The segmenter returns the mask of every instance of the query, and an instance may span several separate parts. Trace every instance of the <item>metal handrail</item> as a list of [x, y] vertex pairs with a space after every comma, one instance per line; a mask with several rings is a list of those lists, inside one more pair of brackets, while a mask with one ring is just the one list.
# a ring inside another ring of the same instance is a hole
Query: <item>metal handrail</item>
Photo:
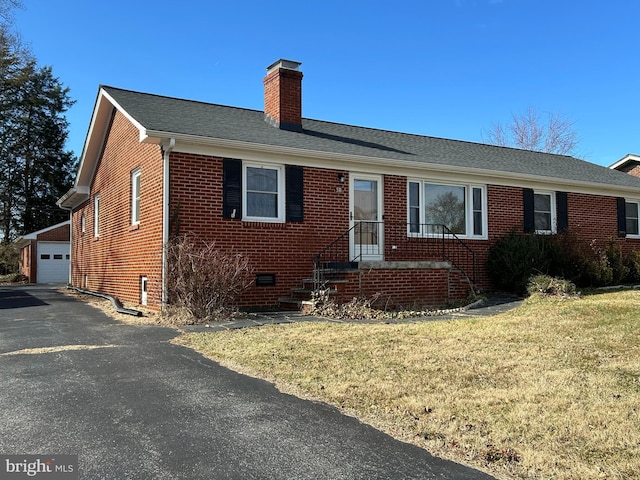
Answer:
[[[475, 253], [468, 245], [446, 226], [441, 224], [423, 224], [392, 222], [359, 221], [329, 244], [314, 257], [314, 289], [323, 288], [326, 283], [325, 270], [342, 270], [351, 268], [367, 254], [378, 255], [397, 260], [409, 260], [414, 261], [439, 259], [448, 262], [455, 268], [463, 273], [473, 285], [476, 280], [476, 262]], [[371, 241], [366, 250], [358, 249], [354, 252], [350, 251], [351, 237], [366, 238], [367, 235]]]

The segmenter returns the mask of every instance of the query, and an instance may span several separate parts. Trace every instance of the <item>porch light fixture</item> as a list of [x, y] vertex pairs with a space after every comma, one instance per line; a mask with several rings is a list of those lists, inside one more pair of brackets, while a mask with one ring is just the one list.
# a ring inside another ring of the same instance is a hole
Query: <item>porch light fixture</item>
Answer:
[[344, 183], [345, 179], [345, 175], [342, 173], [338, 173], [337, 177], [339, 182], [342, 183]]

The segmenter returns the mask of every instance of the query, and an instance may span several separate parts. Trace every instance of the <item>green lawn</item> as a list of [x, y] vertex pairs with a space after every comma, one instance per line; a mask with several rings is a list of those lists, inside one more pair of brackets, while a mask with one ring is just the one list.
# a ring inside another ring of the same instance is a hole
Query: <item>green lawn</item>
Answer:
[[640, 476], [640, 291], [627, 291], [588, 296], [577, 300], [529, 299], [522, 307], [502, 315], [484, 318], [388, 325], [376, 324], [301, 323], [223, 332], [184, 335], [177, 340], [234, 369], [275, 382], [281, 390], [330, 403], [400, 439], [417, 444], [435, 454], [483, 469], [501, 478], [580, 479], [632, 479]]

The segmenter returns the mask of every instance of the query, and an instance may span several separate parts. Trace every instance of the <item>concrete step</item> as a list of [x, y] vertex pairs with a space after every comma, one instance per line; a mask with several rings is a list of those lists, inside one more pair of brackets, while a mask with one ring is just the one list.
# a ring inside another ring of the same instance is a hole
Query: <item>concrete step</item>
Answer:
[[306, 312], [310, 311], [312, 303], [310, 300], [304, 300], [292, 298], [280, 298], [278, 301], [279, 308], [283, 310], [295, 311]]

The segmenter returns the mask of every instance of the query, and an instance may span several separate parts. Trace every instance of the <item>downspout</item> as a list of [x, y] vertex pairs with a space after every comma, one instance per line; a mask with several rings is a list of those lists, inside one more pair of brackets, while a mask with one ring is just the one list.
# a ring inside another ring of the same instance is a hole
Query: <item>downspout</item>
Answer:
[[169, 206], [170, 197], [169, 193], [170, 183], [169, 166], [170, 155], [175, 146], [175, 138], [169, 138], [167, 143], [163, 142], [163, 189], [162, 198], [163, 196], [162, 227], [162, 263], [161, 284], [162, 290], [161, 303], [161, 307], [164, 312], [167, 302], [166, 279], [167, 260], [166, 257], [166, 246], [169, 240], [169, 215], [170, 217]]
[[68, 281], [68, 285], [72, 285], [72, 279], [73, 257], [73, 207], [65, 207], [59, 206], [60, 208], [69, 212], [69, 218], [70, 222], [69, 227], [69, 264]]

